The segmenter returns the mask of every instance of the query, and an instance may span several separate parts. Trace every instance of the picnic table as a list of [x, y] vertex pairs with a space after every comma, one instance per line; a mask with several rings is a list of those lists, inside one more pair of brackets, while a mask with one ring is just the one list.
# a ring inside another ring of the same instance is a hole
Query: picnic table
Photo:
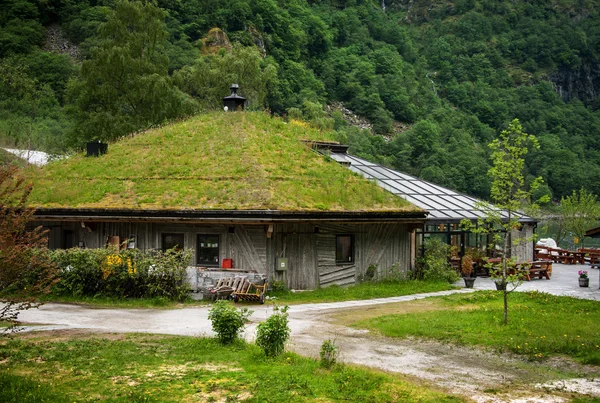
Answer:
[[531, 279], [536, 277], [540, 279], [545, 278], [549, 280], [552, 272], [552, 261], [548, 260], [537, 260], [539, 261], [517, 263], [517, 269], [522, 270], [526, 280], [531, 282]]
[[[540, 279], [545, 278], [549, 280], [552, 274], [552, 268], [553, 260], [537, 260], [535, 261], [530, 261], [518, 262], [512, 267], [508, 267], [508, 274], [513, 275], [518, 273], [522, 275], [527, 281], [531, 281], [532, 278], [538, 278]], [[488, 262], [496, 264], [501, 262], [501, 258], [495, 259], [488, 259]]]
[[550, 254], [550, 256], [555, 263], [572, 264], [578, 263], [583, 265], [585, 262], [584, 258], [586, 253], [577, 251], [570, 251], [565, 249], [553, 248], [547, 248]]
[[599, 249], [587, 248], [579, 248], [578, 251], [582, 253], [584, 253], [584, 262], [587, 264], [591, 264], [589, 265], [593, 268], [600, 268], [600, 251]]

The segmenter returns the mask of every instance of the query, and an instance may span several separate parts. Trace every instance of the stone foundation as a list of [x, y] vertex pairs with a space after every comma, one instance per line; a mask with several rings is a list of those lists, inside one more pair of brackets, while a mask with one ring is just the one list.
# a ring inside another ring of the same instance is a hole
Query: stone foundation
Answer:
[[188, 267], [187, 270], [188, 279], [192, 292], [197, 293], [198, 294], [193, 296], [194, 299], [210, 299], [211, 295], [209, 289], [213, 287], [219, 279], [230, 277], [247, 277], [250, 282], [261, 285], [266, 281], [266, 276], [255, 272], [249, 272], [233, 269], [211, 269], [192, 267]]

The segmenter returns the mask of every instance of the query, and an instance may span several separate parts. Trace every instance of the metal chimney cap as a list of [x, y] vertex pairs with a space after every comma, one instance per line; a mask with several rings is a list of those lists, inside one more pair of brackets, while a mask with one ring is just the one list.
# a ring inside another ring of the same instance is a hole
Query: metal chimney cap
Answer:
[[239, 85], [235, 83], [233, 84], [231, 84], [230, 89], [231, 89], [231, 93], [229, 96], [223, 97], [223, 100], [233, 99], [246, 100], [246, 98], [241, 96], [237, 94], [238, 88], [239, 90]]

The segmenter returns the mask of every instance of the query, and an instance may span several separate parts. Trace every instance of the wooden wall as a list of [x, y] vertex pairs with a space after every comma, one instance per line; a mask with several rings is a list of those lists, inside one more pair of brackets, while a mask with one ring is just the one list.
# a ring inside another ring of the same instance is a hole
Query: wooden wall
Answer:
[[534, 229], [533, 224], [526, 223], [520, 231], [512, 231], [511, 236], [512, 246], [510, 255], [520, 262], [534, 260], [534, 239], [533, 241]]
[[[219, 225], [111, 222], [86, 223], [84, 228], [79, 222], [39, 222], [35, 225], [43, 225], [50, 230], [49, 247], [62, 248], [66, 246], [76, 246], [82, 240], [87, 248], [105, 247], [108, 236], [118, 236], [125, 240], [134, 234], [136, 238], [136, 247], [142, 250], [161, 249], [162, 233], [184, 233], [185, 248], [196, 249], [196, 238], [198, 234], [220, 234], [220, 259], [232, 258], [236, 269], [256, 271], [267, 276], [271, 282], [275, 280], [284, 281], [289, 289], [313, 289], [335, 284], [342, 285], [353, 284], [363, 276], [370, 265], [376, 265], [381, 272], [397, 264], [404, 272], [412, 267], [410, 236], [406, 224], [325, 224], [321, 223], [273, 224], [273, 234], [268, 234], [266, 225]], [[355, 240], [354, 261], [348, 264], [336, 264], [336, 234], [352, 234]], [[288, 269], [284, 272], [276, 271], [277, 258], [288, 258]], [[70, 231], [73, 235], [73, 245], [65, 245], [65, 236]], [[195, 265], [197, 259], [194, 255], [190, 264]]]
[[[381, 273], [396, 264], [404, 271], [411, 269], [411, 256], [410, 235], [406, 225], [398, 224], [296, 224], [278, 225], [273, 236], [275, 257], [288, 257], [288, 267], [286, 272], [273, 272], [274, 280], [284, 281], [290, 289], [311, 289], [335, 284], [342, 285], [353, 284], [363, 276], [370, 265], [375, 265]], [[346, 264], [336, 264], [336, 236], [338, 235], [354, 235], [355, 242], [354, 255], [354, 262]]]

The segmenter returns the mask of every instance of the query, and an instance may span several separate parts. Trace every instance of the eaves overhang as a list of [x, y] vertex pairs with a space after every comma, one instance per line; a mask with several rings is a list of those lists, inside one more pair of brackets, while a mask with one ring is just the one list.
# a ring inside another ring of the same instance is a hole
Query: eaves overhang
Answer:
[[425, 223], [428, 213], [423, 211], [307, 211], [255, 210], [149, 210], [115, 209], [75, 208], [37, 208], [34, 215], [36, 220], [61, 221], [85, 221], [89, 222], [102, 221], [168, 222], [203, 223], [266, 223], [289, 222], [346, 222], [379, 223], [386, 222], [409, 223]]

